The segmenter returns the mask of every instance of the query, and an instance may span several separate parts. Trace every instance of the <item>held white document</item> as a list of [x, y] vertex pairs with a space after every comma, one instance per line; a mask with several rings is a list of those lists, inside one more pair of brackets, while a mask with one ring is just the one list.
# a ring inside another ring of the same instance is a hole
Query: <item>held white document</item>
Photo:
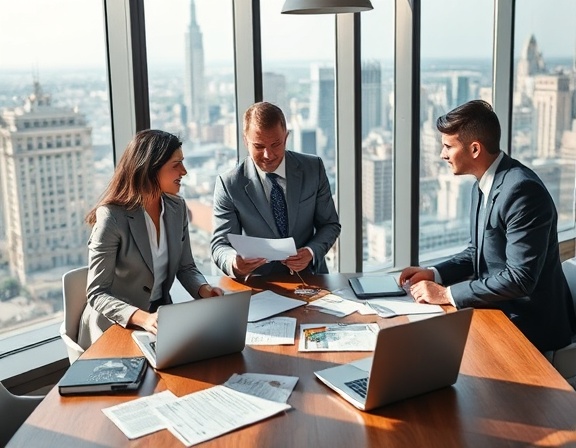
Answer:
[[270, 261], [284, 260], [289, 256], [297, 254], [295, 243], [293, 238], [270, 239], [253, 237], [242, 235], [228, 234], [228, 239], [230, 243], [240, 256], [244, 258], [264, 258]]
[[288, 404], [271, 401], [234, 390], [222, 385], [218, 385], [207, 389], [186, 395], [173, 402], [157, 407], [156, 411], [168, 425], [168, 429], [186, 446], [195, 445], [267, 418], [291, 408]]
[[248, 322], [255, 322], [306, 304], [307, 302], [302, 300], [290, 298], [280, 295], [272, 291], [266, 290], [251, 296], [249, 309]]
[[242, 392], [262, 398], [283, 403], [286, 403], [299, 378], [293, 376], [275, 375], [252, 373], [245, 373], [243, 374], [234, 374], [223, 384], [226, 386], [239, 392]]
[[306, 352], [337, 351], [373, 351], [375, 347], [379, 328], [378, 323], [354, 324], [346, 324], [340, 323], [330, 324], [301, 324], [300, 328], [299, 351]]
[[296, 318], [288, 317], [276, 317], [256, 322], [249, 322], [247, 326], [246, 339], [246, 345], [293, 345], [295, 340]]

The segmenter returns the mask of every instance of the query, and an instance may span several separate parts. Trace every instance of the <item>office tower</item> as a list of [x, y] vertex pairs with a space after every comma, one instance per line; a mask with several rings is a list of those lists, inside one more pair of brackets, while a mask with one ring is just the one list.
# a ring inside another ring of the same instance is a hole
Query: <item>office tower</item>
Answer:
[[196, 19], [196, 15], [195, 0], [190, 0], [190, 19], [188, 30], [185, 34], [185, 66], [184, 89], [184, 101], [186, 109], [186, 126], [192, 125], [192, 129], [199, 129], [200, 125], [206, 123], [207, 117], [206, 105], [204, 57], [203, 36]]
[[563, 132], [570, 129], [571, 125], [572, 111], [572, 94], [569, 89], [569, 76], [560, 73], [559, 74], [543, 75], [536, 75], [534, 85], [533, 103], [535, 114], [535, 128], [537, 145], [536, 149], [537, 153], [537, 157], [542, 158], [557, 157]]
[[470, 80], [469, 76], [463, 76], [457, 73], [453, 75], [451, 87], [452, 87], [452, 95], [453, 103], [452, 108], [454, 108], [465, 103], [471, 99]]
[[393, 179], [394, 179], [393, 164], [392, 145], [385, 143], [385, 137], [380, 133], [373, 131], [363, 143], [362, 164], [362, 203], [363, 215], [365, 219], [372, 223], [380, 223], [392, 219]]
[[87, 124], [84, 116], [75, 110], [53, 107], [50, 96], [43, 93], [37, 81], [34, 85], [34, 93], [28, 97], [23, 107], [3, 112], [0, 121], [0, 176], [3, 194], [1, 206], [5, 214], [9, 264], [12, 275], [18, 277], [21, 283], [26, 283], [29, 273], [61, 266], [77, 266], [86, 263], [89, 229], [84, 223], [85, 214], [93, 203], [91, 183], [92, 179], [91, 129]]
[[286, 77], [281, 74], [270, 72], [263, 72], [263, 88], [264, 100], [274, 104], [282, 109], [286, 117], [286, 121], [290, 121], [290, 107], [287, 99], [286, 84]]
[[318, 147], [317, 154], [324, 158], [333, 160], [335, 156], [335, 82], [334, 67], [321, 66], [314, 63], [311, 70], [311, 89], [310, 112], [310, 125], [320, 129], [322, 136], [322, 141], [317, 141]]
[[545, 65], [543, 57], [539, 49], [534, 35], [531, 35], [525, 44], [522, 50], [521, 55], [516, 68], [514, 105], [521, 105], [530, 104], [533, 95], [534, 85], [534, 76], [545, 73]]
[[367, 61], [362, 64], [361, 74], [362, 108], [362, 138], [365, 138], [371, 130], [382, 127], [382, 92], [381, 67], [379, 62], [375, 61]]

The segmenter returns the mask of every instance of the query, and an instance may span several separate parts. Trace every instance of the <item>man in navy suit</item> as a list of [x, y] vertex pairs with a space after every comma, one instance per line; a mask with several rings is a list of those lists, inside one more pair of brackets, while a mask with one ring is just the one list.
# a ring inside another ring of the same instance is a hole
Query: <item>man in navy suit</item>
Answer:
[[561, 267], [557, 233], [557, 212], [552, 199], [543, 183], [533, 171], [499, 150], [501, 131], [499, 121], [491, 106], [484, 101], [476, 100], [462, 105], [437, 119], [437, 127], [442, 136], [442, 157], [450, 166], [455, 175], [472, 174], [477, 180], [472, 192], [471, 224], [471, 242], [464, 251], [429, 269], [418, 267], [408, 267], [401, 272], [400, 283], [410, 283], [410, 290], [416, 301], [438, 304], [452, 304], [458, 307], [500, 308], [540, 351], [556, 350], [569, 344], [576, 325], [576, 318], [569, 288]]
[[[339, 236], [341, 228], [322, 160], [318, 157], [285, 150], [288, 134], [285, 118], [280, 108], [268, 102], [259, 102], [251, 106], [244, 114], [244, 141], [250, 155], [235, 168], [217, 178], [214, 193], [214, 229], [211, 245], [212, 259], [225, 274], [240, 277], [254, 273], [263, 275], [275, 272], [308, 271], [314, 273], [328, 273], [324, 257]], [[288, 237], [294, 238], [298, 253], [282, 261], [270, 262], [263, 258], [243, 259], [231, 246], [226, 236], [231, 233], [270, 239]], [[281, 211], [274, 205], [275, 197], [283, 205]]]

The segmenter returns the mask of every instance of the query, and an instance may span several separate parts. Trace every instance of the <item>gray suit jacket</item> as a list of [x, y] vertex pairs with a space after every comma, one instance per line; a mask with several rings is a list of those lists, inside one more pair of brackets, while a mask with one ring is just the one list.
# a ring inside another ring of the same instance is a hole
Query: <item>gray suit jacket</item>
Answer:
[[[341, 228], [322, 160], [316, 156], [286, 151], [286, 197], [289, 226], [288, 234], [294, 238], [297, 249], [308, 245], [314, 253], [314, 264], [309, 266], [310, 271], [317, 273], [328, 273], [324, 257], [339, 236]], [[234, 169], [218, 177], [214, 193], [214, 229], [211, 245], [212, 259], [226, 275], [233, 275], [231, 264], [236, 255], [227, 238], [229, 233], [266, 238], [280, 238], [268, 200], [252, 159], [248, 157]], [[279, 262], [271, 262], [261, 267], [253, 273], [263, 275], [273, 272], [287, 272], [287, 268]]]
[[[150, 305], [150, 295], [154, 283], [152, 254], [143, 209], [129, 210], [123, 207], [114, 205], [108, 205], [97, 208], [97, 220], [93, 228], [89, 242], [89, 266], [87, 284], [87, 304], [81, 319], [79, 334], [79, 345], [84, 348], [89, 347], [114, 322], [126, 327], [130, 317], [137, 309], [148, 310]], [[176, 276], [193, 298], [199, 298], [198, 289], [207, 281], [196, 267], [192, 254], [189, 240], [187, 206], [182, 198], [170, 195], [163, 195], [164, 203], [164, 221], [166, 232], [169, 257], [167, 277], [162, 286], [162, 296], [167, 303], [171, 303], [169, 292]]]
[[[478, 188], [473, 188], [471, 216], [471, 242], [467, 249], [447, 261], [436, 266], [445, 285], [451, 285], [451, 292], [458, 307], [498, 308], [505, 312], [534, 345], [542, 351], [557, 349], [569, 344], [573, 330], [576, 326], [573, 304], [568, 286], [561, 267], [557, 235], [557, 212], [552, 199], [544, 185], [534, 172], [505, 154], [495, 174], [494, 182], [486, 206], [485, 222], [480, 224], [484, 229], [481, 241], [477, 241], [475, 226], [478, 209]], [[479, 264], [476, 255], [477, 247], [480, 252]]]

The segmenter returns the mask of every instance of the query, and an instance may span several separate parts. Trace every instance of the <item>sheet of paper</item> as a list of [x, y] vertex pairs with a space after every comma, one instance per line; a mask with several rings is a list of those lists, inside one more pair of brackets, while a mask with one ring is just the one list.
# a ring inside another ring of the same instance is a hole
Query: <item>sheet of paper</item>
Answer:
[[133, 400], [114, 406], [102, 409], [102, 412], [130, 439], [134, 439], [160, 430], [167, 429], [167, 425], [165, 421], [160, 418], [154, 410], [156, 407], [173, 402], [178, 398], [171, 392], [167, 390], [150, 396]]
[[314, 309], [322, 312], [340, 317], [343, 317], [351, 314], [357, 311], [359, 307], [363, 306], [363, 304], [347, 300], [344, 299], [335, 294], [328, 294], [307, 304], [307, 308]]
[[258, 321], [260, 322], [249, 322], [247, 326], [246, 341], [246, 345], [293, 345], [295, 340], [296, 318], [288, 317], [275, 317], [269, 319]]
[[248, 320], [248, 322], [253, 322], [267, 318], [283, 312], [306, 304], [307, 302], [302, 300], [285, 297], [271, 291], [263, 291], [251, 296]]
[[267, 418], [291, 408], [286, 404], [263, 399], [231, 389], [222, 385], [219, 385], [181, 397], [175, 401], [158, 407], [156, 411], [169, 426], [169, 430], [185, 445], [190, 446], [212, 439], [237, 429]]
[[367, 304], [371, 307], [382, 317], [393, 317], [399, 315], [431, 314], [445, 313], [440, 305], [424, 304], [415, 302], [411, 299], [407, 300], [387, 299], [371, 299], [367, 300]]
[[284, 260], [289, 256], [297, 254], [295, 243], [293, 238], [270, 239], [253, 237], [242, 235], [228, 234], [228, 239], [230, 243], [240, 256], [244, 258], [264, 258], [269, 261]]
[[250, 373], [234, 374], [223, 384], [226, 386], [237, 391], [245, 393], [276, 402], [286, 403], [298, 380], [298, 377], [291, 376]]
[[379, 327], [377, 323], [357, 324], [301, 324], [300, 328], [299, 351], [308, 352], [331, 351], [373, 351], [375, 347]]

